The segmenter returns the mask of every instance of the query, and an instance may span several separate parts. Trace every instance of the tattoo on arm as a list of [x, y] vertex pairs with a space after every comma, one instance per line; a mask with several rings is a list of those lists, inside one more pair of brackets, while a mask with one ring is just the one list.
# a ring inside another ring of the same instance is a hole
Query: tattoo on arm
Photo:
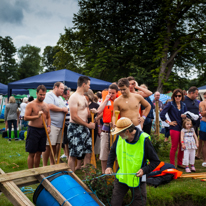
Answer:
[[201, 106], [200, 108], [200, 112], [203, 112], [203, 110]]

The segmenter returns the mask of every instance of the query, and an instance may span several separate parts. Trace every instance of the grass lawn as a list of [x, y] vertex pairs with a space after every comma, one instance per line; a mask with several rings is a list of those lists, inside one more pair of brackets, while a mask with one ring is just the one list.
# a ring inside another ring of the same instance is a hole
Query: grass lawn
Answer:
[[[195, 205], [206, 205], [206, 197], [205, 193], [206, 189], [206, 182], [202, 182], [198, 179], [194, 180], [195, 179], [189, 179], [183, 178], [185, 179], [180, 179], [174, 180], [169, 183], [165, 185], [162, 185], [156, 188], [147, 185], [147, 206], [160, 205], [170, 206], [177, 205], [175, 206], [185, 205], [190, 206]], [[6, 173], [16, 171], [27, 169], [27, 158], [28, 154], [25, 151], [25, 141], [19, 141], [15, 142], [13, 139], [10, 143], [7, 139], [0, 137], [0, 168], [6, 172]], [[159, 150], [158, 154], [161, 161], [169, 162], [169, 153], [170, 145], [166, 144], [161, 144]], [[2, 193], [0, 196], [0, 206], [8, 206], [12, 205], [6, 197]], [[206, 172], [206, 168], [201, 167], [202, 160], [196, 160], [195, 166], [198, 172]], [[82, 180], [82, 172], [78, 170], [77, 174]], [[32, 200], [34, 194], [27, 194], [28, 198]], [[29, 186], [36, 190], [37, 185], [38, 184]], [[0, 123], [0, 128], [4, 128], [4, 123]], [[100, 162], [98, 161], [98, 167], [100, 169]], [[130, 203], [130, 199], [126, 201]], [[41, 165], [42, 167], [42, 160]]]

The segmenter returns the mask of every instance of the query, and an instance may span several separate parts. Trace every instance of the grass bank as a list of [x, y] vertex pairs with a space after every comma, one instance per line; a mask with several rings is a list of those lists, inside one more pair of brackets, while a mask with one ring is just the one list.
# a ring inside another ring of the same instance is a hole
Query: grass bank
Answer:
[[[176, 179], [165, 185], [162, 185], [156, 188], [147, 185], [147, 206], [181, 206], [185, 205], [190, 206], [199, 206], [206, 205], [206, 197], [205, 193], [206, 189], [206, 182], [201, 182], [198, 178], [197, 180], [189, 179]], [[11, 172], [27, 169], [27, 158], [28, 154], [25, 152], [25, 141], [21, 141], [15, 142], [13, 139], [10, 143], [7, 139], [0, 137], [0, 168], [4, 170], [6, 173]], [[169, 162], [169, 156], [170, 144], [163, 143], [163, 137], [161, 137], [161, 142], [154, 142], [158, 154], [161, 161]], [[0, 196], [0, 205], [5, 206], [12, 206], [8, 199], [2, 193]], [[202, 160], [197, 160], [195, 164], [197, 172], [206, 172], [206, 168], [201, 167]], [[125, 201], [128, 204], [131, 200], [131, 195], [130, 192]], [[83, 176], [82, 171], [78, 171], [77, 174], [82, 180]], [[26, 194], [32, 202], [33, 194]], [[0, 122], [0, 128], [4, 128], [4, 124]], [[36, 189], [37, 185], [31, 185], [32, 189]], [[100, 168], [100, 162], [98, 162], [98, 168]], [[102, 191], [108, 189], [106, 188], [102, 188]], [[42, 167], [42, 159], [40, 164]]]

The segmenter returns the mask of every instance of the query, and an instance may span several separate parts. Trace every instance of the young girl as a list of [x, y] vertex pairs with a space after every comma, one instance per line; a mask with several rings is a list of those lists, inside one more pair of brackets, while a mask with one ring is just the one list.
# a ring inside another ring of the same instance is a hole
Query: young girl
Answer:
[[[195, 151], [199, 145], [198, 146], [198, 142], [197, 137], [193, 128], [192, 127], [192, 121], [189, 119], [185, 119], [183, 122], [183, 128], [181, 131], [181, 140], [182, 148], [184, 149], [184, 153], [183, 164], [184, 165], [186, 166], [185, 171], [189, 173], [190, 171], [194, 172], [196, 171], [194, 166], [195, 160]], [[191, 170], [190, 170], [189, 166], [189, 162], [191, 166]]]

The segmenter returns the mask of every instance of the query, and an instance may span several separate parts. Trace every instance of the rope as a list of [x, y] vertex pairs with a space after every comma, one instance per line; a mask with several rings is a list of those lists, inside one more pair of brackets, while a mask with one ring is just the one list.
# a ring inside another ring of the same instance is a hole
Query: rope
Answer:
[[34, 193], [34, 189], [31, 187], [22, 187], [21, 190], [24, 194], [27, 194]]
[[[120, 175], [136, 175], [136, 173], [113, 173], [111, 174], [104, 174], [94, 178], [90, 179], [91, 180], [100, 178], [105, 176], [109, 176]], [[87, 180], [82, 180], [83, 182]]]

